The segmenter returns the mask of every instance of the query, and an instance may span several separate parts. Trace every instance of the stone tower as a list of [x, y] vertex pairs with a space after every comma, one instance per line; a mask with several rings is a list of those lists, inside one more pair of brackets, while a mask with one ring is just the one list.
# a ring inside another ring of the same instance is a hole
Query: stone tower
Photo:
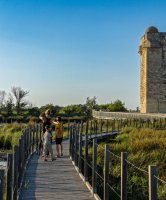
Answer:
[[146, 33], [142, 36], [141, 41], [139, 48], [139, 53], [141, 58], [140, 75], [140, 112], [143, 113], [166, 113], [166, 33], [162, 32], [158, 32], [158, 29], [154, 27], [150, 27], [144, 32]]

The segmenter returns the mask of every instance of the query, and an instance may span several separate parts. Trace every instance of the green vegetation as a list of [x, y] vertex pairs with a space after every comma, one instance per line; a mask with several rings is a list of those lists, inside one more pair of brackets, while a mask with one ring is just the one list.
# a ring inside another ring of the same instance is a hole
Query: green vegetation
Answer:
[[51, 104], [47, 104], [43, 106], [39, 107], [34, 107], [31, 103], [26, 100], [26, 98], [29, 92], [25, 90], [20, 87], [12, 87], [11, 89], [11, 93], [6, 94], [6, 91], [1, 91], [0, 89], [0, 122], [7, 122], [9, 123], [15, 121], [19, 122], [23, 122], [25, 123], [31, 121], [39, 122], [39, 117], [40, 113], [44, 112], [45, 110], [50, 109], [53, 117], [59, 116], [67, 118], [78, 119], [90, 119], [92, 114], [92, 109], [108, 111], [114, 112], [112, 111], [127, 111], [126, 107], [125, 109], [125, 104], [118, 100], [115, 101], [110, 103], [104, 104], [101, 105], [97, 104], [96, 97], [91, 97], [93, 98], [87, 97], [87, 98], [84, 104], [77, 104], [64, 106], [60, 106]]
[[[116, 191], [120, 192], [120, 160], [121, 152], [128, 152], [128, 156], [127, 160], [136, 166], [136, 168], [128, 162], [128, 199], [133, 199], [137, 200], [146, 199], [148, 195], [148, 174], [145, 172], [148, 172], [148, 165], [156, 165], [158, 173], [159, 178], [166, 181], [166, 169], [165, 171], [166, 163], [166, 156], [165, 152], [166, 146], [166, 130], [154, 130], [145, 128], [139, 129], [128, 127], [130, 128], [124, 128], [121, 134], [114, 139], [109, 142], [110, 146], [110, 151], [114, 153], [110, 155], [110, 179], [112, 184]], [[102, 173], [103, 168], [104, 158], [104, 147], [105, 143], [101, 143], [98, 148], [98, 161], [99, 169]], [[164, 200], [166, 193], [166, 185], [159, 181], [158, 192], [159, 199]], [[137, 169], [140, 168], [141, 170]]]
[[[133, 163], [135, 163], [142, 168], [146, 170], [147, 170], [147, 166], [151, 164], [157, 165], [158, 169], [162, 169], [165, 165], [166, 161], [166, 155], [164, 150], [166, 149], [166, 131], [164, 130], [160, 131], [158, 130], [146, 129], [142, 129], [124, 128], [124, 129], [121, 134], [116, 137], [116, 140], [110, 143], [110, 147], [114, 152], [116, 154], [120, 155], [120, 152], [124, 151], [128, 152], [128, 160], [129, 160]], [[160, 177], [164, 178], [164, 176], [166, 180], [166, 174], [162, 174], [165, 172], [158, 170]]]
[[125, 104], [120, 101], [121, 100], [116, 100], [116, 101], [106, 104], [99, 105], [95, 106], [97, 107], [97, 110], [104, 110], [110, 112], [126, 112], [127, 110], [127, 108], [125, 108]]
[[9, 150], [13, 148], [11, 147], [14, 147], [18, 142], [23, 130], [26, 126], [25, 124], [21, 124], [16, 123], [12, 124], [7, 124], [0, 126], [0, 149], [4, 149]]

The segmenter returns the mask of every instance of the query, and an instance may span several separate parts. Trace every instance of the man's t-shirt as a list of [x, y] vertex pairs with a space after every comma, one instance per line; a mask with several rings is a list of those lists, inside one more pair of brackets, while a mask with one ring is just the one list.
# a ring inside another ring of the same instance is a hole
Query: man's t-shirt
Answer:
[[62, 125], [63, 124], [59, 123], [55, 125], [56, 137], [57, 138], [62, 138], [63, 136]]

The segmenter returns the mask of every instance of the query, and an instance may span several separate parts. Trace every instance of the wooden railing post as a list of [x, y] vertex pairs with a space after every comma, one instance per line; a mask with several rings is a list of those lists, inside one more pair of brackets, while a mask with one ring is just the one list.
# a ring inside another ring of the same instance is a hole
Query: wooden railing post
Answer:
[[157, 170], [156, 166], [149, 166], [149, 200], [156, 200], [158, 199], [157, 194], [157, 179], [153, 176], [157, 176]]
[[136, 124], [135, 122], [136, 129], [138, 126], [138, 122], [137, 124], [138, 120], [136, 118]]
[[83, 132], [83, 121], [81, 119], [81, 129], [80, 127], [82, 134]]
[[118, 126], [118, 134], [120, 130], [120, 120], [119, 119], [117, 120]]
[[4, 170], [0, 169], [0, 199], [2, 200], [3, 198], [4, 182]]
[[12, 200], [12, 175], [13, 177], [12, 173], [13, 161], [13, 155], [11, 154], [7, 154], [7, 165], [6, 180], [6, 200]]
[[100, 132], [102, 135], [102, 123], [103, 123], [102, 119], [100, 119]]
[[29, 154], [29, 133], [27, 128], [26, 130], [26, 160], [28, 158]]
[[153, 123], [153, 128], [155, 128], [156, 124], [156, 120], [154, 118]]
[[67, 128], [68, 138], [70, 137], [70, 120], [68, 118], [68, 124]]
[[166, 117], [164, 120], [164, 128], [166, 128]]
[[129, 125], [128, 118], [127, 117], [126, 124], [128, 128]]
[[127, 165], [126, 161], [127, 157], [127, 152], [121, 152], [121, 200], [127, 200]]
[[147, 119], [147, 126], [149, 129], [149, 119]]
[[69, 154], [71, 158], [72, 152], [72, 126], [70, 124], [69, 131]]
[[33, 127], [32, 132], [32, 154], [34, 152], [35, 148], [35, 127]]
[[112, 129], [112, 133], [114, 130], [114, 124], [112, 119], [111, 123]]
[[[79, 165], [78, 163], [79, 167], [79, 172], [82, 172], [82, 128], [79, 133]], [[82, 126], [81, 125], [81, 127], [82, 127]]]
[[38, 151], [39, 147], [38, 149], [39, 145], [39, 131], [37, 123], [36, 125], [36, 143], [35, 141], [36, 145], [35, 144], [36, 148], [35, 150], [36, 150], [37, 153]]
[[21, 155], [21, 159], [22, 167], [21, 165], [22, 175], [23, 173], [23, 172], [25, 164], [25, 150], [26, 152], [25, 145], [25, 137], [26, 139], [25, 134], [23, 134], [21, 138], [21, 147], [22, 151]]
[[122, 128], [122, 119], [120, 119], [120, 131]]
[[31, 152], [32, 140], [31, 128], [30, 127], [28, 133], [29, 131], [28, 135], [29, 133], [29, 155], [30, 155], [32, 151]]
[[109, 200], [109, 192], [108, 188], [109, 178], [109, 162], [110, 158], [109, 145], [107, 144], [105, 145], [105, 149], [104, 164], [104, 200]]
[[22, 165], [22, 161], [21, 157], [23, 153], [22, 148], [22, 140], [20, 137], [19, 142], [18, 148], [19, 146], [18, 151], [18, 189], [20, 187], [21, 177]]
[[75, 166], [79, 165], [78, 164], [78, 162], [76, 161], [78, 161], [77, 157], [79, 156], [77, 156], [78, 150], [78, 144], [77, 146], [78, 142], [78, 127], [79, 129], [78, 124], [75, 129], [75, 154], [74, 158]]
[[90, 138], [91, 136], [93, 131], [91, 130], [93, 130], [92, 125], [92, 119], [90, 122]]
[[[42, 130], [42, 125], [40, 123], [39, 128], [39, 144], [40, 146], [43, 138], [41, 137], [43, 137]], [[40, 153], [40, 152], [39, 151], [39, 153]]]
[[74, 161], [74, 154], [75, 146], [74, 148], [75, 140], [75, 123], [72, 128], [72, 161]]
[[113, 120], [114, 126], [113, 124], [114, 130], [115, 131], [116, 120], [115, 119]]
[[162, 121], [160, 117], [159, 122], [159, 127], [162, 128]]
[[132, 119], [130, 117], [130, 127], [132, 124]]
[[98, 120], [96, 120], [95, 127], [95, 135], [97, 135], [98, 131]]
[[88, 158], [88, 128], [89, 124], [87, 120], [86, 126], [85, 141], [85, 149], [84, 164], [84, 176], [86, 182], [88, 179], [88, 168], [87, 164]]
[[97, 182], [97, 178], [96, 174], [97, 170], [97, 139], [95, 139], [97, 138], [93, 139], [93, 160], [92, 175], [92, 188], [93, 194], [97, 192], [97, 184], [96, 186]]
[[109, 126], [108, 122], [108, 118], [106, 121], [106, 133], [108, 133], [108, 124]]
[[[27, 128], [24, 133], [24, 145], [25, 153], [24, 151], [25, 161], [27, 158]], [[24, 161], [24, 165], [25, 167], [25, 163]]]
[[17, 198], [18, 184], [18, 166], [19, 152], [19, 147], [17, 146], [14, 147], [13, 162], [13, 200], [16, 200]]

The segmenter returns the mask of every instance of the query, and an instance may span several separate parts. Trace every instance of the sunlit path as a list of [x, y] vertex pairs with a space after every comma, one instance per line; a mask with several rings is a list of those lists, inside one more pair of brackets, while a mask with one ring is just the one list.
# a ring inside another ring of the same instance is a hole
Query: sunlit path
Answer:
[[[31, 159], [29, 164], [25, 175], [23, 188], [21, 192], [20, 199], [25, 199], [23, 200], [30, 199], [28, 200], [41, 199], [45, 200], [48, 199], [56, 199], [60, 200], [63, 199], [68, 200], [72, 199], [87, 200], [93, 199], [92, 195], [86, 187], [84, 183], [80, 178], [75, 170], [69, 157], [69, 150], [68, 141], [64, 141], [64, 157], [60, 158], [53, 162], [49, 160], [45, 163], [42, 158], [35, 154]], [[54, 153], [55, 151], [55, 145], [53, 145]]]

